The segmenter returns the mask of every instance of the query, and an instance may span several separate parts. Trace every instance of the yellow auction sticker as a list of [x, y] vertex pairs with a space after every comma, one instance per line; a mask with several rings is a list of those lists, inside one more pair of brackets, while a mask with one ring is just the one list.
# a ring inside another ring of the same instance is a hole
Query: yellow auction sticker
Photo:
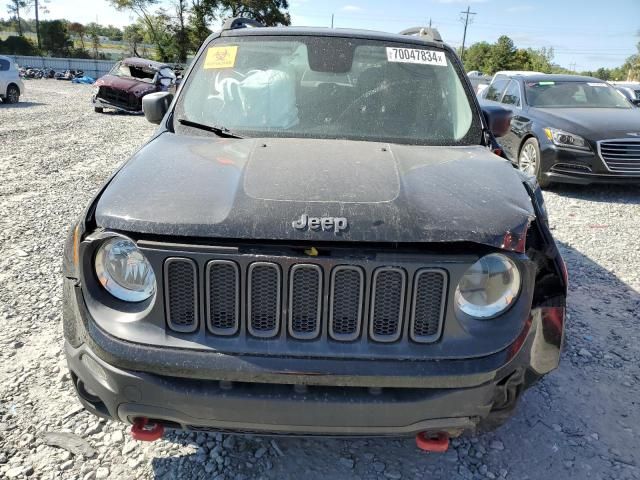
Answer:
[[212, 47], [208, 49], [204, 65], [204, 69], [218, 69], [231, 68], [235, 66], [236, 56], [237, 56], [238, 46], [219, 46], [217, 47]]

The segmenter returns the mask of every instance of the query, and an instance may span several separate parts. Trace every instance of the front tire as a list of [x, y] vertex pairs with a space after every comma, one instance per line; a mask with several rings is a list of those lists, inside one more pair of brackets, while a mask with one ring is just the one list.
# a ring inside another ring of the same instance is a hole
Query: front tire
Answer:
[[20, 91], [17, 86], [13, 85], [10, 85], [7, 90], [6, 97], [6, 102], [10, 104], [14, 104], [19, 102], [20, 92]]
[[537, 179], [537, 181], [541, 188], [547, 188], [553, 183], [545, 177], [542, 169], [540, 149], [537, 139], [533, 138], [529, 138], [523, 144], [518, 157], [518, 166], [521, 171], [528, 175]]

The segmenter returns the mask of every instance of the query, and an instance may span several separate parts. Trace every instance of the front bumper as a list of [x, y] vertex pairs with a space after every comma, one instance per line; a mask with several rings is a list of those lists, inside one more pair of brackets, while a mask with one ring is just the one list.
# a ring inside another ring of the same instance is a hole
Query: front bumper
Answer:
[[94, 107], [105, 108], [113, 109], [121, 112], [133, 114], [139, 114], [143, 113], [142, 110], [136, 109], [126, 108], [120, 105], [114, 104], [96, 95], [92, 95], [92, 104]]
[[[477, 419], [487, 416], [493, 402], [495, 386], [490, 382], [475, 387], [451, 389], [384, 389], [380, 391], [356, 387], [330, 387], [308, 386], [305, 390], [286, 384], [246, 383], [225, 384], [217, 381], [170, 377], [120, 369], [100, 360], [86, 346], [76, 350], [67, 343], [66, 350], [69, 365], [75, 380], [79, 379], [83, 388], [87, 388], [100, 399], [99, 403], [80, 395], [81, 402], [91, 411], [129, 423], [140, 417], [150, 418], [171, 427], [195, 430], [218, 430], [280, 434], [327, 435], [407, 435], [429, 430], [459, 432], [473, 429]], [[81, 360], [82, 355], [89, 355], [99, 364], [104, 374], [96, 375]]]
[[143, 346], [119, 340], [105, 333], [90, 318], [83, 301], [80, 288], [65, 280], [65, 349], [69, 366], [83, 405], [94, 413], [130, 423], [137, 417], [147, 417], [170, 427], [197, 430], [224, 430], [279, 434], [322, 435], [409, 435], [424, 431], [445, 431], [454, 436], [472, 428], [489, 414], [506, 381], [516, 378], [519, 391], [558, 365], [564, 326], [553, 321], [539, 309], [534, 310], [521, 335], [508, 349], [486, 357], [466, 360], [423, 361], [296, 359], [225, 354]]
[[585, 185], [598, 183], [603, 184], [640, 184], [640, 174], [622, 173], [613, 173], [608, 169], [599, 155], [593, 152], [587, 152], [558, 148], [550, 144], [541, 144], [541, 155], [543, 176], [553, 182], [578, 184]]

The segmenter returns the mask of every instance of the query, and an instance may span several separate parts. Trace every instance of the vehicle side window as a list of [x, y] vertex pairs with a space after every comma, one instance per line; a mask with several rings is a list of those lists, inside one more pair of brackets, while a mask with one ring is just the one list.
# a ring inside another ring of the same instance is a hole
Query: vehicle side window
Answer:
[[520, 92], [520, 88], [518, 82], [514, 80], [511, 80], [502, 98], [502, 103], [519, 107], [521, 106]]
[[496, 77], [490, 85], [485, 96], [487, 100], [495, 101], [499, 102], [506, 87], [509, 82], [509, 79], [504, 77]]
[[4, 59], [0, 59], [0, 71], [8, 71], [10, 68], [10, 62]]

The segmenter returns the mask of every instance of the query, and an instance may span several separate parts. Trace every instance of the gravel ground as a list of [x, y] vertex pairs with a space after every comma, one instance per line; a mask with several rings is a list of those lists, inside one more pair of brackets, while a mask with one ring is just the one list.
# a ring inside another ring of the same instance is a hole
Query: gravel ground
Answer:
[[[99, 420], [81, 410], [73, 394], [62, 351], [61, 306], [61, 250], [68, 227], [108, 175], [154, 130], [142, 117], [112, 114], [96, 115], [88, 103], [91, 87], [49, 80], [28, 81], [24, 102], [16, 106], [0, 105], [0, 473], [1, 478], [67, 478], [71, 479], [188, 478], [242, 479], [265, 478], [350, 478], [373, 479], [428, 478], [459, 479], [486, 478], [532, 479], [547, 478], [640, 479], [640, 344], [638, 333], [640, 304], [639, 187], [560, 187], [546, 195], [554, 232], [570, 268], [571, 284], [567, 341], [561, 368], [526, 393], [513, 419], [498, 431], [478, 437], [455, 440], [447, 454], [435, 455], [417, 451], [412, 440], [273, 439], [256, 437], [174, 433], [153, 444], [134, 442], [124, 425]], [[71, 432], [85, 440], [95, 453], [90, 459], [44, 443], [44, 432]]]

